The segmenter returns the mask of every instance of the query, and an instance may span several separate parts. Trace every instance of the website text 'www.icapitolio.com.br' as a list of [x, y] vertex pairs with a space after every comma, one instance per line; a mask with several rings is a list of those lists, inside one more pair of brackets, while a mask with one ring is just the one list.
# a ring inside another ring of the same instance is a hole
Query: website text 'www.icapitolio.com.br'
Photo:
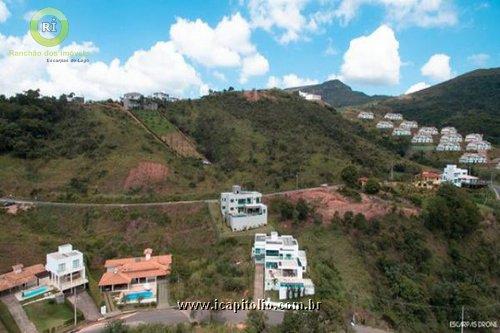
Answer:
[[243, 299], [239, 301], [221, 301], [217, 299], [210, 301], [177, 301], [178, 310], [192, 310], [196, 311], [203, 310], [217, 311], [228, 310], [236, 313], [245, 310], [275, 310], [279, 311], [290, 310], [317, 311], [320, 309], [321, 303], [310, 299], [306, 302], [273, 302], [263, 299], [258, 299], [256, 302]]

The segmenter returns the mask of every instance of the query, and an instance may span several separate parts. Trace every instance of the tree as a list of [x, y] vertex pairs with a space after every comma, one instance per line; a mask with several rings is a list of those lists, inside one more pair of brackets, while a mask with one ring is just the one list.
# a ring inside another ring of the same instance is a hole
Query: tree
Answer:
[[341, 177], [345, 184], [352, 187], [357, 187], [357, 181], [359, 177], [359, 173], [357, 168], [356, 167], [352, 165], [347, 165], [349, 166], [344, 167], [341, 172]]
[[301, 221], [302, 221], [306, 220], [309, 214], [310, 208], [306, 201], [302, 198], [300, 198], [297, 202], [295, 209], [297, 210], [297, 218]]
[[250, 333], [256, 333], [265, 332], [266, 330], [266, 323], [267, 317], [265, 313], [261, 311], [253, 310], [252, 310], [248, 312], [246, 321], [247, 327], [246, 331]]
[[366, 183], [364, 189], [364, 191], [368, 194], [377, 194], [380, 190], [380, 186], [379, 181], [375, 178], [369, 178]]
[[103, 331], [105, 333], [126, 333], [128, 330], [126, 326], [125, 325], [123, 320], [113, 320], [115, 321], [108, 322], [105, 327]]

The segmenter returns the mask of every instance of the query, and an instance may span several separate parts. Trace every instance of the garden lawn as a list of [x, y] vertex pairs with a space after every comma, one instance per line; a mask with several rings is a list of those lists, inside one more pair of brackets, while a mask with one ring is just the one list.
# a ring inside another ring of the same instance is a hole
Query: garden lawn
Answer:
[[24, 307], [25, 312], [29, 318], [40, 332], [51, 329], [52, 327], [56, 327], [61, 326], [68, 322], [72, 320], [73, 316], [73, 309], [66, 303], [58, 304], [54, 302], [46, 300], [47, 301], [43, 301], [30, 304]]

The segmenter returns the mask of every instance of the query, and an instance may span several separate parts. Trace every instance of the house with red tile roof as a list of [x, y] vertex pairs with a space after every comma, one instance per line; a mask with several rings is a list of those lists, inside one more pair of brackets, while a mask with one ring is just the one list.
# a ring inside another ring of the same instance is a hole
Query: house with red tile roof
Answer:
[[171, 254], [152, 256], [152, 249], [149, 248], [144, 250], [144, 257], [136, 257], [106, 260], [105, 265], [106, 271], [102, 276], [99, 282], [99, 286], [102, 291], [121, 291], [126, 290], [141, 289], [141, 286], [147, 285], [151, 289], [155, 289], [157, 281], [166, 278], [170, 273], [172, 258]]
[[46, 278], [47, 274], [44, 265], [38, 264], [31, 266], [25, 267], [21, 264], [17, 264], [12, 267], [12, 271], [0, 275], [0, 294], [8, 293], [14, 291], [32, 287], [38, 285], [40, 279]]

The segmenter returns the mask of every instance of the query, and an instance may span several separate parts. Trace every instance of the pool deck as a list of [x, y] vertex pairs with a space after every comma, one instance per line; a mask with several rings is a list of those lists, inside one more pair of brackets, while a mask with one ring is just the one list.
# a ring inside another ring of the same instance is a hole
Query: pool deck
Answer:
[[[18, 292], [14, 294], [14, 297], [20, 302], [25, 301], [38, 296], [42, 295], [46, 293], [50, 293], [53, 289], [53, 287], [51, 286], [45, 285], [42, 285], [38, 286], [23, 290]], [[22, 296], [23, 292], [25, 292], [38, 289], [44, 287], [48, 288], [45, 291], [35, 295], [28, 297], [24, 297]]]

